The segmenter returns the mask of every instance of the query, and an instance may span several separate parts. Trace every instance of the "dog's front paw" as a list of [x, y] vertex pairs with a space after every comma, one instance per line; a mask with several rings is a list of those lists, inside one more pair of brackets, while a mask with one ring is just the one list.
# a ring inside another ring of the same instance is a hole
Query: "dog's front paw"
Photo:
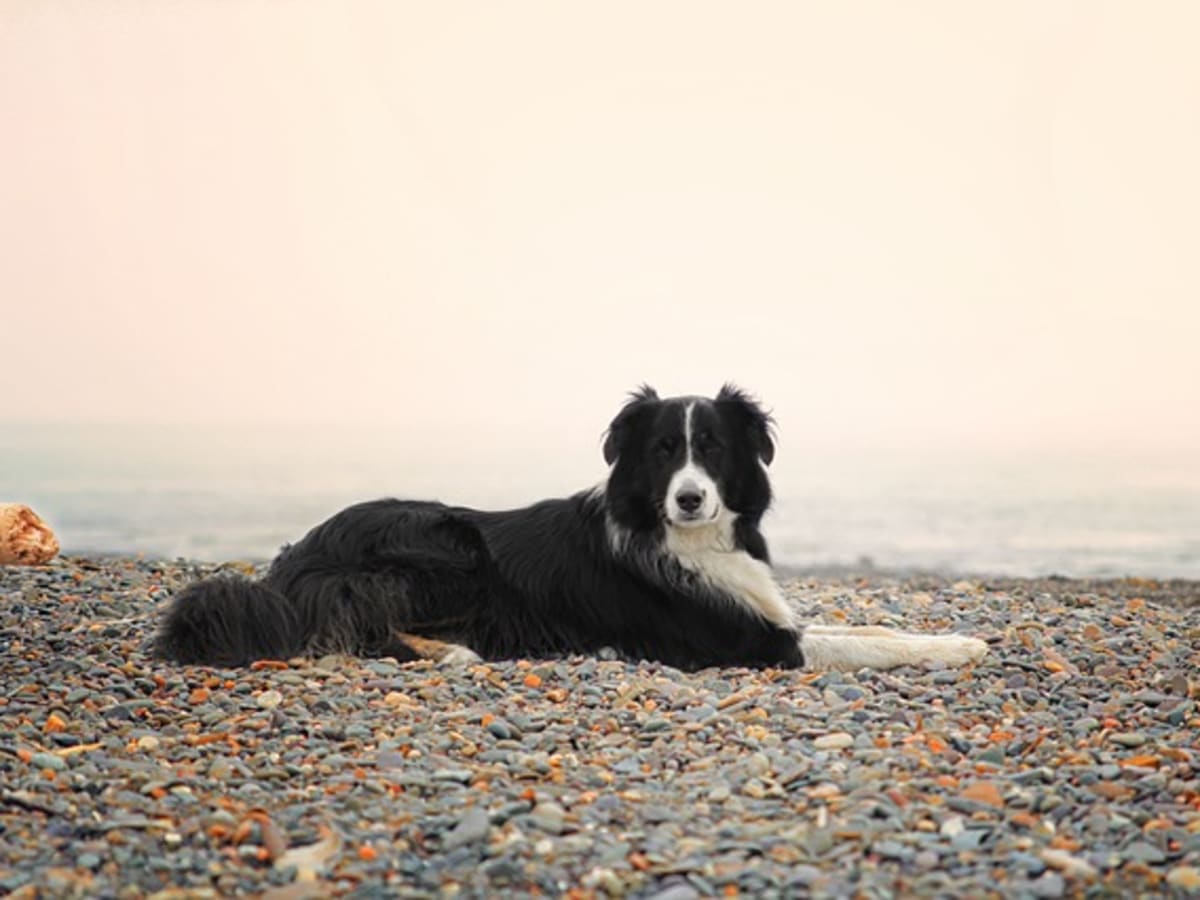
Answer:
[[439, 662], [443, 664], [457, 666], [463, 666], [475, 664], [482, 661], [481, 657], [476, 653], [467, 647], [459, 645], [454, 645], [440, 658]]
[[988, 644], [981, 639], [957, 635], [948, 635], [943, 637], [943, 646], [939, 648], [938, 659], [949, 666], [959, 666], [978, 662], [984, 658], [988, 651]]

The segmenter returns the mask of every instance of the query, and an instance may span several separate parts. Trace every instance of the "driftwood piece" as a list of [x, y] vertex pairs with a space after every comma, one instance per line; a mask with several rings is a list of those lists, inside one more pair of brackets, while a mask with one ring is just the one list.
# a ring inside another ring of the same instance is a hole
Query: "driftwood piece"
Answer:
[[0, 503], [0, 565], [39, 565], [47, 562], [56, 556], [60, 548], [59, 543], [50, 527], [29, 507], [21, 504]]

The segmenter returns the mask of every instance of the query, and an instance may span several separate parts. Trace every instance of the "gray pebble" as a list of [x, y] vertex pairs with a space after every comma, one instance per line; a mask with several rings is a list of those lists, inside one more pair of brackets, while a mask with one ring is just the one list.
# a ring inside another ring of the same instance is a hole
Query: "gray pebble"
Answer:
[[481, 842], [488, 836], [490, 828], [489, 816], [485, 810], [480, 807], [471, 807], [464, 814], [452, 831], [447, 834], [443, 840], [442, 845], [443, 849], [449, 850]]

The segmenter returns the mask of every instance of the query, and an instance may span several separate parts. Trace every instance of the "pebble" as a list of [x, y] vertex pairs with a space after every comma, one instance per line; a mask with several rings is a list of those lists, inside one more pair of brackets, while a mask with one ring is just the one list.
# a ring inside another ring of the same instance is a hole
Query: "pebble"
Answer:
[[542, 831], [552, 834], [560, 834], [564, 831], [566, 813], [562, 806], [551, 801], [544, 801], [535, 806], [529, 816], [530, 824]]
[[701, 896], [700, 892], [692, 885], [685, 883], [678, 883], [670, 886], [649, 896], [651, 900], [698, 900]]
[[481, 842], [487, 837], [490, 829], [490, 821], [486, 810], [479, 807], [472, 807], [466, 811], [453, 830], [447, 834], [442, 844], [444, 850], [449, 850]]
[[847, 748], [854, 744], [854, 736], [845, 732], [834, 732], [817, 737], [813, 741], [813, 747], [818, 750], [834, 750]]
[[64, 758], [52, 753], [43, 752], [33, 753], [30, 759], [31, 765], [36, 768], [47, 769], [54, 771], [61, 771], [67, 769], [68, 764]]
[[1122, 857], [1130, 861], [1153, 864], [1159, 864], [1165, 861], [1166, 855], [1162, 850], [1144, 841], [1134, 841], [1121, 852]]
[[1148, 739], [1144, 733], [1138, 732], [1130, 732], [1128, 733], [1114, 733], [1109, 736], [1109, 740], [1124, 747], [1133, 748], [1139, 747], [1145, 744]]
[[1055, 872], [1047, 872], [1029, 883], [1030, 892], [1036, 897], [1043, 898], [1058, 898], [1063, 896], [1066, 890], [1066, 882], [1062, 875]]
[[1168, 885], [1182, 891], [1193, 892], [1200, 892], [1200, 868], [1190, 865], [1181, 865], [1173, 868], [1166, 874], [1166, 881]]
[[990, 656], [971, 667], [913, 666], [885, 672], [821, 673], [712, 669], [692, 674], [606, 655], [454, 667], [330, 656], [237, 670], [168, 665], [147, 654], [166, 597], [211, 566], [187, 561], [65, 558], [39, 569], [0, 569], [0, 829], [6, 849], [0, 891], [32, 896], [397, 896], [559, 896], [580, 888], [600, 896], [684, 900], [700, 896], [1073, 896], [1090, 892], [1200, 894], [1200, 786], [1192, 680], [1200, 631], [1200, 586], [1184, 582], [969, 579], [817, 578], [785, 587], [805, 617], [987, 635]]

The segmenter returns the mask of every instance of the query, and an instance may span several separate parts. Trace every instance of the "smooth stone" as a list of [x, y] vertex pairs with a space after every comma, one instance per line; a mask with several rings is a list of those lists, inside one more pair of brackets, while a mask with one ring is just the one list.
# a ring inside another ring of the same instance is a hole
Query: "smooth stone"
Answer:
[[954, 836], [951, 840], [951, 846], [957, 850], [978, 850], [991, 835], [990, 830], [980, 829], [966, 829], [961, 833]]
[[536, 805], [529, 815], [530, 824], [549, 834], [561, 834], [565, 828], [565, 810], [558, 804], [551, 801], [545, 801]]
[[940, 834], [944, 836], [953, 838], [961, 834], [965, 829], [965, 824], [964, 819], [960, 816], [950, 816], [941, 825], [939, 829]]
[[871, 848], [873, 852], [885, 859], [907, 860], [914, 855], [913, 850], [897, 842], [885, 840], [873, 844]]
[[731, 795], [731, 789], [729, 785], [724, 783], [719, 783], [709, 790], [707, 797], [708, 800], [715, 803], [721, 803], [728, 799]]
[[384, 750], [376, 754], [375, 764], [377, 768], [384, 769], [397, 768], [402, 767], [405, 763], [405, 758], [403, 754], [394, 750]]
[[53, 753], [43, 752], [33, 753], [30, 759], [30, 764], [36, 768], [41, 769], [49, 769], [55, 771], [62, 771], [68, 768], [68, 764], [64, 758]]
[[1130, 844], [1121, 851], [1121, 856], [1126, 860], [1151, 864], [1158, 864], [1165, 861], [1166, 855], [1162, 850], [1144, 841], [1138, 840]]
[[1066, 887], [1065, 879], [1058, 873], [1049, 871], [1029, 883], [1029, 890], [1035, 897], [1044, 898], [1059, 898], [1065, 893]]
[[812, 745], [816, 750], [834, 750], [848, 748], [854, 744], [854, 737], [848, 733], [844, 732], [834, 732], [829, 734], [821, 735], [813, 740]]
[[913, 864], [919, 868], [928, 870], [933, 869], [939, 865], [940, 861], [940, 856], [933, 850], [926, 849], [918, 852], [913, 859]]
[[1006, 755], [1003, 749], [999, 747], [992, 747], [979, 754], [977, 758], [980, 762], [989, 763], [995, 765], [1003, 765], [1006, 759]]
[[497, 718], [488, 723], [487, 729], [489, 733], [498, 739], [502, 740], [514, 737], [514, 729], [509, 723], [502, 719]]
[[1177, 889], [1189, 892], [1200, 892], [1200, 868], [1188, 865], [1181, 865], [1170, 870], [1166, 876], [1167, 884]]
[[432, 781], [447, 782], [455, 782], [463, 784], [469, 783], [473, 776], [473, 771], [463, 768], [443, 768], [434, 771], [430, 777]]
[[1146, 743], [1148, 739], [1146, 735], [1140, 732], [1130, 732], [1128, 733], [1113, 733], [1108, 736], [1109, 740], [1122, 746], [1132, 748], [1140, 747]]
[[701, 895], [699, 891], [687, 882], [674, 884], [661, 891], [655, 893], [649, 896], [649, 900], [698, 900]]
[[449, 850], [477, 843], [484, 840], [489, 834], [490, 822], [488, 814], [482, 807], [472, 807], [466, 811], [453, 830], [446, 835], [443, 841], [443, 849]]

